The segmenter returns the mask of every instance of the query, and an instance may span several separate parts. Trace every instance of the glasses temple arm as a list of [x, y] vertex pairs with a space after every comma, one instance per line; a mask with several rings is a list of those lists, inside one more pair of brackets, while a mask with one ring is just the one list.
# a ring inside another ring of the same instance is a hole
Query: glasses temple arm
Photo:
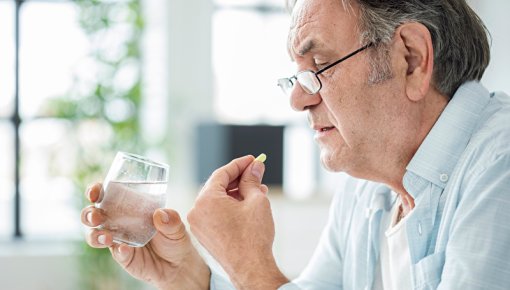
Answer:
[[330, 68], [347, 59], [364, 50], [372, 46], [373, 44], [374, 43], [370, 43], [354, 51], [338, 60], [330, 64], [316, 72], [315, 75], [318, 75]]

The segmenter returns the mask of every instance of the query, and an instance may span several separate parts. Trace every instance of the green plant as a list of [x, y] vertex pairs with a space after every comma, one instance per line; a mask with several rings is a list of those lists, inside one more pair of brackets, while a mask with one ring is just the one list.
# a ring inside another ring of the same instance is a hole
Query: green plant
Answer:
[[[140, 45], [144, 24], [139, 0], [108, 1], [88, 0], [76, 0], [76, 7], [79, 17], [79, 23], [91, 44], [90, 54], [78, 65], [74, 78], [73, 85], [66, 96], [55, 98], [46, 103], [43, 111], [46, 116], [67, 120], [72, 129], [69, 137], [74, 147], [72, 160], [68, 160], [74, 164], [71, 174], [75, 183], [76, 192], [80, 197], [77, 205], [80, 209], [89, 203], [82, 196], [88, 185], [103, 178], [115, 152], [119, 150], [142, 153], [145, 147], [140, 131], [141, 83], [141, 56]], [[80, 289], [132, 289], [138, 286], [133, 279], [129, 279], [111, 257], [108, 249], [99, 250], [91, 248], [83, 242], [79, 244], [79, 268], [81, 280]]]

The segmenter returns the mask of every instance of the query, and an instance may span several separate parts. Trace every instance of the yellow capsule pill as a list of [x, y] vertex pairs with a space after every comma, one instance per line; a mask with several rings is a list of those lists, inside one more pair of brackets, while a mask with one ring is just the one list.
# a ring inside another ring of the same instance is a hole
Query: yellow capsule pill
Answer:
[[265, 162], [266, 158], [267, 158], [266, 154], [263, 153], [261, 154], [257, 157], [256, 157], [255, 161]]

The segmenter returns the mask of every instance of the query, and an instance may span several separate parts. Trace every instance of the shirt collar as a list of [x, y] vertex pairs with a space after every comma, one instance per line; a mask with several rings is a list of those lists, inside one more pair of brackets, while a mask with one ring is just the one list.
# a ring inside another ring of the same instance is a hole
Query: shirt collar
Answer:
[[470, 139], [479, 122], [480, 116], [488, 103], [490, 99], [490, 93], [479, 82], [468, 82], [461, 85], [450, 101], [406, 168], [407, 172], [404, 176], [403, 183], [404, 187], [416, 200], [418, 194], [423, 191], [423, 187], [430, 182], [442, 188], [445, 187], [461, 155], [465, 150]]

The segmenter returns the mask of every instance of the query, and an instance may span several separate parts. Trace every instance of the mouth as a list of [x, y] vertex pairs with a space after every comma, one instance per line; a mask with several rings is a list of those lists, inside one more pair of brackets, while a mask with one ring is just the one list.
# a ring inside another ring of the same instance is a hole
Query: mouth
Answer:
[[321, 133], [330, 131], [335, 129], [335, 127], [334, 126], [318, 125], [312, 125], [311, 128], [318, 133]]
[[318, 129], [317, 131], [322, 132], [326, 132], [334, 129], [336, 127], [331, 126], [329, 127], [323, 127]]
[[309, 119], [310, 127], [315, 133], [314, 139], [318, 140], [319, 139], [326, 138], [331, 134], [336, 131], [337, 131], [337, 129], [333, 124], [333, 123], [326, 120], [313, 119], [310, 115]]
[[314, 126], [313, 129], [315, 130], [315, 134], [314, 138], [316, 141], [320, 140], [324, 138], [329, 138], [330, 134], [336, 130], [336, 127], [332, 126]]

